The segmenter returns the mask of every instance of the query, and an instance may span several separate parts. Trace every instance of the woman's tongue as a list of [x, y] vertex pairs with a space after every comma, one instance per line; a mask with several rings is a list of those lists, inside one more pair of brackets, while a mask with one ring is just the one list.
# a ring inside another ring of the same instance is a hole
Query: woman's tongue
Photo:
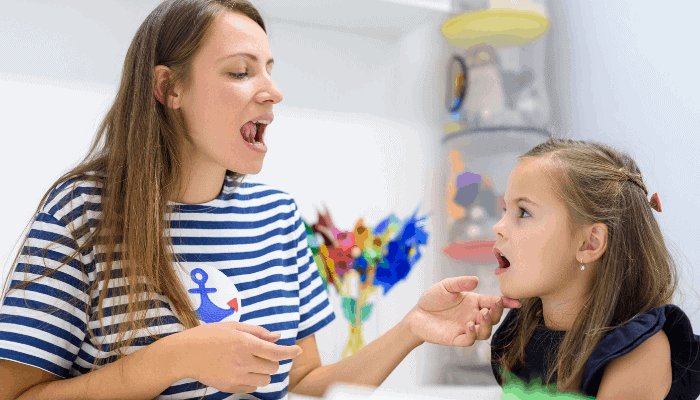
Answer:
[[255, 136], [257, 131], [256, 128], [256, 124], [252, 122], [247, 122], [241, 129], [241, 133], [244, 139], [248, 142], [252, 144], [255, 142]]

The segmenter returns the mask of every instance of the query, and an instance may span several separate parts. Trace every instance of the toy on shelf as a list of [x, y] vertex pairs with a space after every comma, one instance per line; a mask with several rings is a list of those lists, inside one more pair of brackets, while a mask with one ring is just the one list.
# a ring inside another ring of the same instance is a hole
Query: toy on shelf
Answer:
[[466, 130], [471, 131], [516, 128], [528, 130], [546, 128], [550, 122], [551, 107], [545, 80], [551, 78], [546, 70], [544, 37], [550, 29], [551, 23], [542, 0], [460, 0], [460, 7], [468, 11], [452, 16], [440, 25], [441, 32], [449, 46], [452, 58], [448, 61], [446, 103], [448, 114], [443, 117], [445, 136]]
[[[326, 289], [333, 286], [342, 297], [342, 306], [345, 318], [349, 321], [349, 338], [341, 358], [351, 355], [363, 347], [362, 324], [370, 315], [372, 308], [371, 296], [381, 287], [385, 295], [399, 281], [405, 279], [421, 256], [419, 247], [427, 243], [428, 235], [421, 223], [428, 217], [416, 218], [418, 210], [409, 218], [402, 223], [392, 214], [381, 222], [372, 231], [365, 225], [363, 217], [357, 220], [352, 231], [340, 231], [334, 226], [327, 208], [324, 214], [318, 212], [318, 222], [310, 226], [304, 221], [308, 244]], [[323, 238], [323, 244], [316, 238], [316, 232]]]

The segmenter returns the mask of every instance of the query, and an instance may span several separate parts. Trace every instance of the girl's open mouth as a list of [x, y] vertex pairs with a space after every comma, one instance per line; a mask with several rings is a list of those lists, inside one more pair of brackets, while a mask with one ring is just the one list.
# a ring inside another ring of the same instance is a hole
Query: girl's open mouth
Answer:
[[497, 256], [497, 261], [498, 259], [499, 266], [495, 271], [495, 275], [499, 275], [505, 272], [509, 266], [510, 268], [510, 264], [509, 260], [499, 253]]

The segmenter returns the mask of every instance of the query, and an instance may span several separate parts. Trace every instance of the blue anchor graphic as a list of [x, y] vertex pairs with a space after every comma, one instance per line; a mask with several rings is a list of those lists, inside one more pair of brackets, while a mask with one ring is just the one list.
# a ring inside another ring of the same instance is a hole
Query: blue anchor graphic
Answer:
[[[205, 288], [205, 284], [208, 279], [208, 274], [200, 268], [195, 268], [191, 273], [192, 280], [199, 285], [199, 288], [189, 290], [190, 293], [200, 293], [201, 299], [200, 307], [196, 311], [202, 320], [206, 323], [218, 322], [235, 313], [235, 309], [222, 309], [215, 305], [209, 298], [208, 293], [213, 293], [218, 290], [215, 288]], [[201, 274], [203, 279], [197, 279], [196, 274]]]

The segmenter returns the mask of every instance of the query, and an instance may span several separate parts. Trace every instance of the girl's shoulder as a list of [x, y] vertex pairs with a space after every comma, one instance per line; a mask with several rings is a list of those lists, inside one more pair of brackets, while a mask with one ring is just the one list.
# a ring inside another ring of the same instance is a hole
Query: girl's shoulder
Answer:
[[491, 353], [491, 367], [495, 378], [500, 385], [502, 385], [499, 368], [501, 367], [499, 361], [505, 350], [515, 334], [515, 326], [517, 322], [517, 317], [519, 313], [519, 308], [508, 309], [507, 313], [492, 336], [490, 341]]
[[[700, 337], [694, 334], [690, 320], [680, 307], [672, 304], [668, 304], [653, 309], [616, 328], [603, 338], [593, 351], [587, 362], [581, 387], [587, 392], [596, 392], [601, 382], [605, 367], [608, 363], [633, 351], [644, 343], [649, 344], [648, 339], [657, 340], [662, 336], [666, 336], [670, 349], [673, 374], [673, 385], [670, 393], [693, 393], [693, 400], [700, 394]], [[663, 335], [659, 335], [659, 331], [663, 331]]]
[[670, 343], [663, 329], [661, 329], [632, 350], [623, 355], [608, 362], [604, 370], [600, 385], [595, 392], [587, 392], [607, 398], [622, 398], [626, 399], [633, 398], [665, 398], [672, 386], [673, 378]]
[[513, 336], [515, 328], [520, 310], [519, 308], [513, 308], [509, 309], [496, 331], [493, 335], [492, 340], [492, 347], [500, 347], [504, 345]]

